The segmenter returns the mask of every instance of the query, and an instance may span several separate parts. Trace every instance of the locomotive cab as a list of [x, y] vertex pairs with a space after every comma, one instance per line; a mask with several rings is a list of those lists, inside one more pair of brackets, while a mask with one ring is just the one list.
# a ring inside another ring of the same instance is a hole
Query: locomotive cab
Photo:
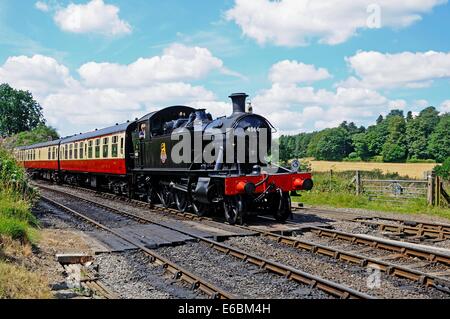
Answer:
[[132, 134], [134, 165], [133, 169], [140, 171], [155, 171], [167, 168], [175, 168], [173, 163], [167, 152], [171, 149], [173, 142], [171, 138], [173, 130], [187, 124], [191, 115], [195, 113], [195, 109], [187, 106], [173, 106], [160, 111], [151, 113], [138, 120]]

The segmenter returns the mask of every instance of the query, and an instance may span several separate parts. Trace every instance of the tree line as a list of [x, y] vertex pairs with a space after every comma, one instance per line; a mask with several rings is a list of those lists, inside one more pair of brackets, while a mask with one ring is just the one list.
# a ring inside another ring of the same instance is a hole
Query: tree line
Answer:
[[337, 127], [309, 133], [303, 133], [292, 136], [281, 136], [279, 140], [280, 148], [280, 161], [285, 162], [297, 158], [313, 157], [318, 160], [339, 161], [345, 160], [354, 161], [401, 162], [418, 162], [430, 160], [442, 162], [450, 156], [450, 113], [440, 114], [435, 107], [430, 106], [422, 110], [417, 116], [413, 116], [412, 112], [408, 112], [405, 117], [403, 110], [393, 110], [385, 117], [380, 115], [375, 124], [367, 128], [363, 126], [357, 127], [353, 122], [349, 123], [345, 121]]
[[8, 148], [19, 146], [29, 145], [59, 138], [58, 134], [54, 128], [47, 126], [43, 114], [41, 105], [35, 100], [29, 91], [17, 90], [6, 84], [0, 84], [0, 139], [5, 138], [3, 144]]

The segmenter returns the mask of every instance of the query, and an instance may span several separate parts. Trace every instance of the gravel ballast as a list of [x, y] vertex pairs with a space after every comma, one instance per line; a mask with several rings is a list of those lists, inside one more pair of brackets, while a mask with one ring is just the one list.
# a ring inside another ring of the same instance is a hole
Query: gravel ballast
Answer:
[[96, 257], [95, 264], [99, 266], [99, 272], [102, 282], [106, 284], [110, 289], [124, 299], [192, 299], [207, 298], [206, 295], [198, 291], [193, 291], [178, 281], [174, 281], [167, 275], [165, 275], [164, 270], [161, 266], [154, 266], [146, 255], [140, 252], [129, 252], [125, 253], [103, 254]]
[[355, 265], [342, 262], [328, 257], [316, 255], [279, 244], [265, 238], [257, 237], [255, 238], [249, 237], [243, 238], [232, 238], [226, 243], [247, 251], [251, 251], [260, 256], [286, 264], [298, 269], [347, 286], [362, 292], [382, 298], [418, 298], [422, 299], [435, 298], [448, 298], [450, 295], [445, 294], [434, 289], [421, 286], [410, 281], [388, 276], [380, 272], [380, 287], [370, 287], [373, 285], [368, 285], [369, 278], [372, 273], [366, 269]]
[[301, 285], [280, 276], [272, 274], [253, 265], [241, 261], [235, 258], [216, 251], [204, 244], [200, 243], [189, 243], [182, 246], [170, 248], [164, 248], [158, 249], [158, 252], [186, 268], [239, 297], [246, 298], [268, 299], [272, 298], [289, 299], [315, 299], [334, 298], [316, 289], [311, 289], [307, 286]]

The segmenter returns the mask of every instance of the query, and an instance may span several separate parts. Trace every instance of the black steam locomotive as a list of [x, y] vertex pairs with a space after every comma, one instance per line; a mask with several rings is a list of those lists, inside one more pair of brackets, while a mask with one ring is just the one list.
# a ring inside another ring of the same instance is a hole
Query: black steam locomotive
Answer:
[[286, 220], [291, 214], [290, 191], [311, 190], [313, 185], [310, 173], [295, 173], [267, 162], [267, 158], [271, 156], [272, 126], [264, 117], [246, 111], [246, 94], [238, 93], [230, 96], [233, 103], [233, 114], [215, 119], [204, 110], [183, 106], [175, 106], [151, 113], [138, 120], [120, 125], [16, 150], [17, 157], [35, 177], [45, 177], [68, 183], [107, 189], [115, 193], [184, 211], [192, 211], [201, 216], [215, 213], [222, 213], [230, 224], [241, 223], [247, 214], [270, 214], [280, 221]]

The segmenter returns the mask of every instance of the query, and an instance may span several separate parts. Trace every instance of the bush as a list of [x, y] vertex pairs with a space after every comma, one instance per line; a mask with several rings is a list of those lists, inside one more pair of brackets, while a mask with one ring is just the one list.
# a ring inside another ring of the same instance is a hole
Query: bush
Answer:
[[29, 186], [27, 177], [24, 168], [19, 165], [10, 153], [0, 146], [0, 236], [7, 236], [23, 242], [28, 242], [32, 240], [32, 226], [37, 226], [38, 222], [31, 212], [31, 202], [36, 196], [36, 192], [33, 188]]
[[14, 218], [18, 220], [26, 222], [34, 226], [37, 226], [38, 222], [35, 216], [31, 213], [30, 208], [30, 204], [26, 201], [22, 199], [18, 198], [18, 196], [13, 193], [5, 191], [0, 191], [0, 217]]
[[408, 163], [436, 163], [436, 161], [432, 159], [422, 159], [412, 158], [405, 161]]
[[434, 170], [436, 174], [446, 180], [450, 180], [450, 157], [448, 158], [447, 158], [441, 166], [436, 166]]
[[362, 162], [363, 160], [359, 155], [358, 157], [358, 153], [354, 152], [350, 153], [348, 157], [344, 159], [344, 161], [349, 162]]
[[32, 236], [30, 232], [30, 228], [26, 222], [13, 218], [6, 217], [4, 216], [0, 216], [0, 235], [9, 237], [14, 240], [18, 240], [24, 243], [32, 241]]
[[9, 192], [15, 194], [23, 199], [30, 200], [35, 199], [37, 194], [35, 189], [29, 185], [27, 176], [24, 168], [20, 166], [9, 151], [0, 146], [0, 190]]

